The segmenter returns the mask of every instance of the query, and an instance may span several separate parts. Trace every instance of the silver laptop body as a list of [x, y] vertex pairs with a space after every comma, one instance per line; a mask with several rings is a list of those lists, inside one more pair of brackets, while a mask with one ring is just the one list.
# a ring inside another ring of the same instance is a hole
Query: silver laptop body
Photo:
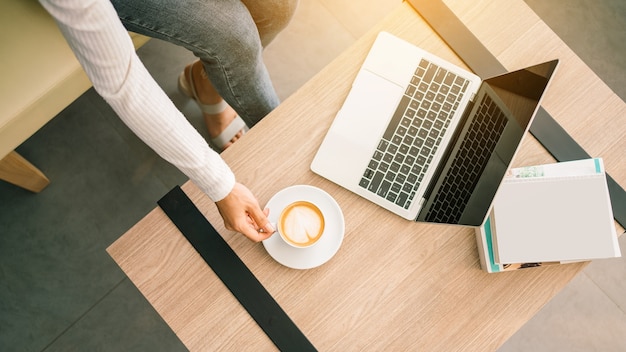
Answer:
[[369, 52], [342, 107], [335, 118], [311, 165], [311, 169], [318, 174], [406, 219], [420, 221], [477, 226], [481, 225], [488, 213], [497, 190], [535, 114], [544, 91], [557, 64], [556, 60], [488, 79], [483, 83], [479, 77], [386, 32], [380, 32]]

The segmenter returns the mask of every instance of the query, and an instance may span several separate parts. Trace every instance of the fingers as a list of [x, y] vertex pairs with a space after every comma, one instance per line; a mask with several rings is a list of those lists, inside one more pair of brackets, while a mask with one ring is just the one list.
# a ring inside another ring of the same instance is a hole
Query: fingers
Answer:
[[240, 232], [249, 239], [254, 242], [259, 242], [264, 240], [268, 238], [273, 234], [271, 233], [259, 232], [258, 230], [251, 226], [246, 226], [245, 228], [240, 230], [239, 232]]
[[261, 232], [267, 233], [271, 234], [275, 232], [275, 230], [269, 221], [268, 217], [269, 213], [269, 209], [265, 208], [262, 212], [259, 208], [255, 208], [250, 212], [250, 216], [254, 222], [258, 226], [257, 229]]
[[269, 211], [267, 208], [262, 211], [257, 207], [256, 207], [249, 210], [249, 216], [251, 220], [251, 226], [250, 235], [252, 235], [252, 230], [256, 233], [255, 238], [262, 240], [269, 238], [275, 231], [268, 219]]
[[227, 229], [239, 232], [251, 240], [257, 242], [268, 238], [275, 232], [267, 217], [269, 214], [269, 209], [261, 210], [257, 200], [247, 188], [240, 184], [236, 184], [230, 194], [220, 201], [216, 202], [218, 209], [224, 220], [224, 223]]
[[264, 240], [272, 236], [273, 232], [267, 232], [263, 229], [259, 227], [256, 223], [250, 219], [245, 225], [239, 227], [234, 230], [241, 233], [249, 239], [254, 242], [259, 242]]

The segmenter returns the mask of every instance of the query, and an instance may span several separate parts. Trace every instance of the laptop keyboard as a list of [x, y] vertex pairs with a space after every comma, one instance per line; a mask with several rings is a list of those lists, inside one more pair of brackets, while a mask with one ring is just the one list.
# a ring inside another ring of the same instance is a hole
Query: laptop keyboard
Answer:
[[426, 221], [445, 223], [458, 223], [465, 207], [469, 200], [486, 165], [496, 146], [499, 137], [506, 126], [507, 120], [504, 114], [489, 96], [485, 95], [481, 101], [475, 118], [470, 125], [467, 135], [464, 139], [447, 175], [440, 188], [426, 217]]
[[361, 179], [360, 186], [408, 210], [408, 208], [441, 141], [468, 85], [469, 81], [426, 60], [422, 59], [409, 85]]

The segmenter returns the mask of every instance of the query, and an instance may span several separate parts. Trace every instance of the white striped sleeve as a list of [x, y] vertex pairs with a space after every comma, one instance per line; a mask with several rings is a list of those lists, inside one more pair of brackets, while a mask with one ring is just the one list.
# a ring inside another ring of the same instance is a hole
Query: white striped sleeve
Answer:
[[221, 200], [231, 191], [235, 183], [235, 178], [230, 169], [219, 155], [210, 148], [204, 139], [186, 119], [154, 80], [136, 55], [132, 42], [110, 2], [106, 0], [39, 0], [56, 20], [65, 37], [93, 84], [95, 89], [111, 106], [128, 127], [163, 158], [178, 168], [206, 193], [214, 201]]

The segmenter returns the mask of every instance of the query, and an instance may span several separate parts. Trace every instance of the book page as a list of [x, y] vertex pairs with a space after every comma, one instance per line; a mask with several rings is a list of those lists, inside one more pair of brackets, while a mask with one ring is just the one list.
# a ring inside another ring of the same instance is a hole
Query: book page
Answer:
[[533, 166], [522, 167], [511, 169], [509, 175], [507, 175], [507, 180], [520, 178], [561, 177], [582, 176], [598, 174], [605, 172], [603, 165], [602, 159], [598, 158], [587, 159], [556, 163]]
[[613, 257], [620, 255], [604, 172], [590, 176], [521, 178], [504, 181], [494, 204], [493, 218], [497, 235], [497, 253], [500, 264], [511, 263], [540, 262], [578, 260]]

